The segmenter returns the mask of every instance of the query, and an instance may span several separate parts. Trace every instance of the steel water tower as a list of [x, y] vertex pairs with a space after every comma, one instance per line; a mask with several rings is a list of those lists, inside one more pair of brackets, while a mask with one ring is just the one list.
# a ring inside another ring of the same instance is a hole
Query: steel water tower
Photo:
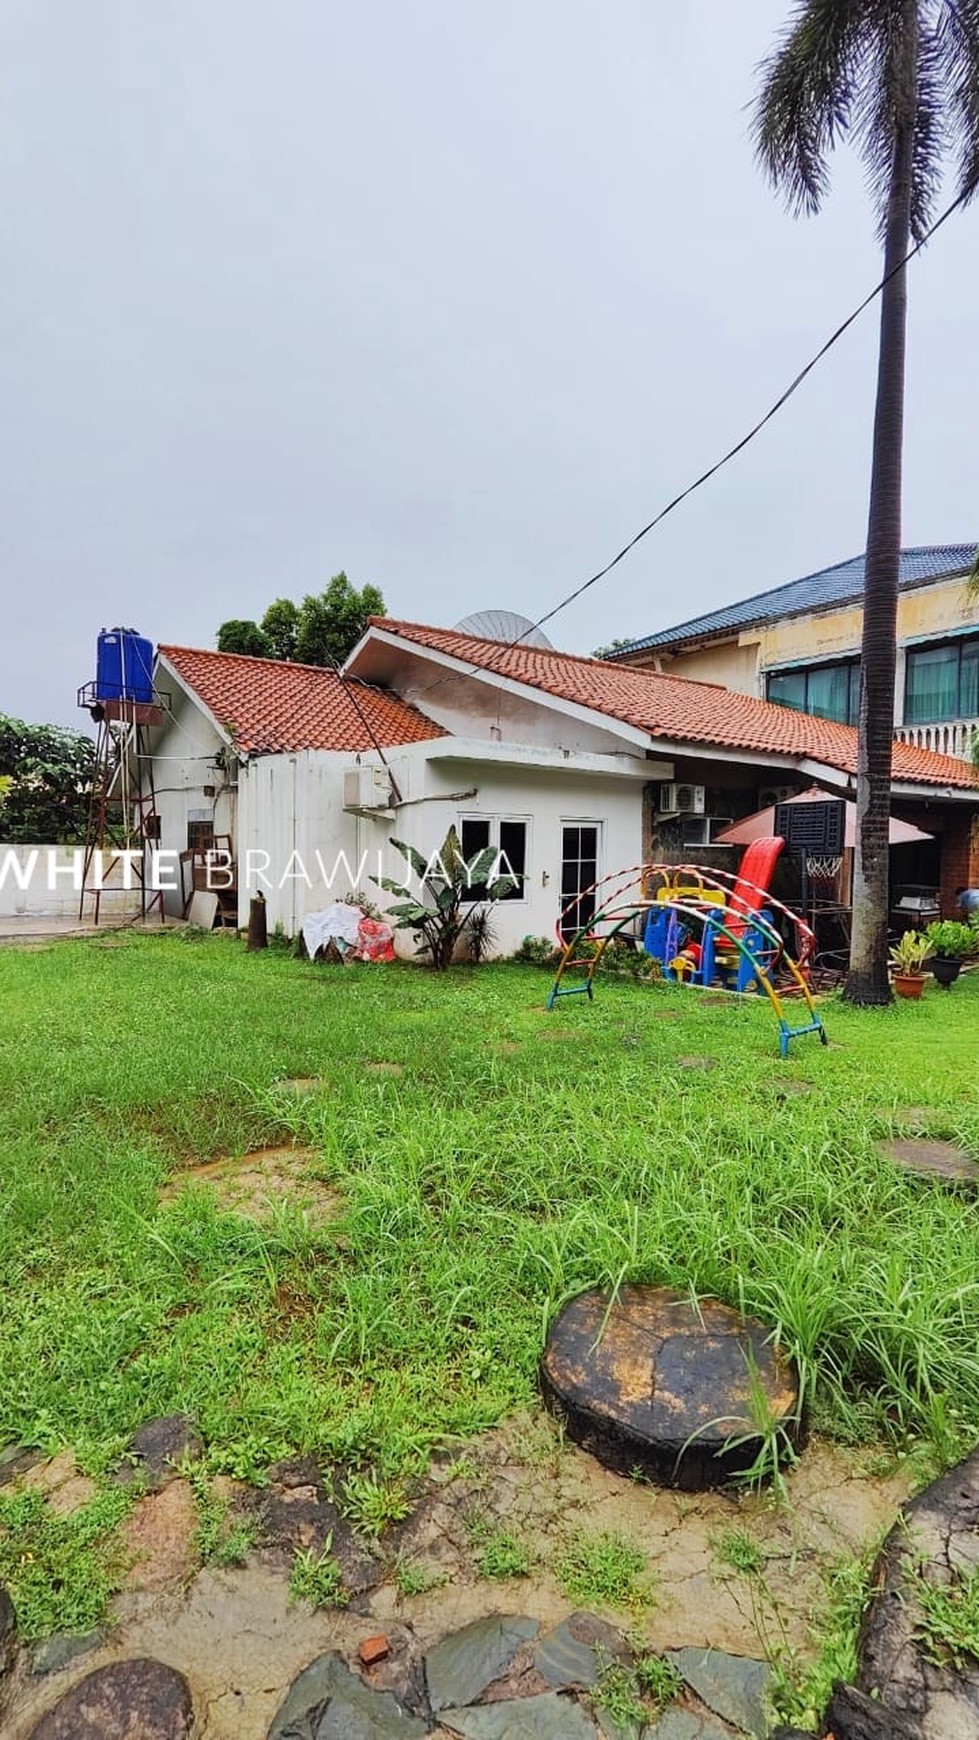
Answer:
[[139, 889], [141, 915], [145, 917], [156, 905], [163, 914], [163, 892], [146, 887], [145, 867], [148, 854], [160, 841], [149, 733], [164, 722], [163, 698], [153, 688], [153, 644], [134, 629], [102, 629], [97, 641], [96, 678], [78, 689], [77, 701], [99, 725], [96, 762], [85, 847], [79, 918], [85, 917], [86, 896], [92, 900], [92, 918], [98, 924], [103, 881], [124, 851], [144, 854], [133, 861], [134, 880]]

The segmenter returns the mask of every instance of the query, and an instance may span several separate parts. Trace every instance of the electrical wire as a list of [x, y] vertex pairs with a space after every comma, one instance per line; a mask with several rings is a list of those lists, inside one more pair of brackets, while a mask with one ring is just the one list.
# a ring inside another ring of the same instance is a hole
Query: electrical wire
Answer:
[[[887, 273], [840, 324], [798, 373], [761, 418], [715, 462], [669, 501], [603, 566], [564, 597], [552, 608], [526, 628], [510, 645], [516, 646], [556, 617], [617, 567], [633, 549], [686, 500], [705, 485], [747, 448], [784, 407], [818, 365], [887, 286], [928, 243], [948, 220], [968, 199], [969, 191], [962, 191], [898, 264]], [[454, 672], [422, 688], [406, 690], [412, 696], [425, 695], [461, 674], [475, 674], [489, 667], [473, 664], [467, 673]]]

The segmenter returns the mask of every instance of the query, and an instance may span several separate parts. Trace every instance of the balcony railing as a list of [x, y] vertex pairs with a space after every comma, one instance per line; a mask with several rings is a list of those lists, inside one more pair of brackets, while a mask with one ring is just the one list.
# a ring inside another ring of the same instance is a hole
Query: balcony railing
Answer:
[[902, 725], [895, 729], [894, 735], [897, 740], [953, 757], [970, 760], [973, 737], [979, 734], [979, 717], [931, 724]]

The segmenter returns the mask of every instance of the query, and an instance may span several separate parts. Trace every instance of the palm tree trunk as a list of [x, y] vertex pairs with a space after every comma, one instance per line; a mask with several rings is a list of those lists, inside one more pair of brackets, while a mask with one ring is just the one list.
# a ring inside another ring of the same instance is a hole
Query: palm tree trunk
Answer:
[[[889, 904], [888, 853], [896, 655], [896, 624], [902, 517], [902, 462], [908, 268], [901, 266], [909, 247], [915, 110], [913, 96], [909, 96], [910, 113], [902, 118], [896, 132], [886, 225], [879, 351], [863, 612], [851, 952], [844, 999], [858, 1005], [882, 1005], [890, 1002], [887, 937]], [[917, 31], [909, 24], [909, 93], [915, 91], [917, 79]]]

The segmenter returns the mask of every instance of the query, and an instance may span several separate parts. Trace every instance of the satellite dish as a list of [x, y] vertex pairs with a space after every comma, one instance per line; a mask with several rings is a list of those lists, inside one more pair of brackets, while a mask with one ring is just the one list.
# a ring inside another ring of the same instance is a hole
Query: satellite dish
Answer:
[[529, 619], [515, 612], [499, 609], [474, 612], [455, 625], [455, 631], [478, 637], [510, 644], [517, 642], [527, 646], [553, 650], [553, 644], [543, 632]]

